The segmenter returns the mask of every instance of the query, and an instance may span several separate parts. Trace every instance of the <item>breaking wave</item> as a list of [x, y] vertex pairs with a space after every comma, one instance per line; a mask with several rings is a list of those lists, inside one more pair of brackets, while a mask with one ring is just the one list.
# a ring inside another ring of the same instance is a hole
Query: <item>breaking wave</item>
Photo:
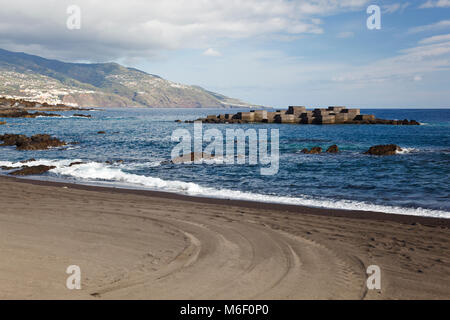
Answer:
[[396, 154], [407, 154], [412, 153], [419, 152], [419, 150], [415, 148], [403, 148], [403, 146], [401, 151], [396, 151]]
[[[358, 201], [346, 200], [337, 200], [321, 198], [316, 198], [304, 195], [296, 197], [292, 197], [269, 195], [225, 189], [221, 189], [202, 186], [196, 183], [173, 180], [165, 180], [155, 177], [140, 175], [129, 173], [123, 171], [127, 166], [123, 164], [119, 165], [109, 165], [104, 163], [92, 162], [71, 166], [69, 165], [74, 162], [80, 162], [83, 160], [77, 159], [70, 160], [38, 160], [25, 163], [18, 162], [0, 161], [0, 166], [12, 167], [16, 168], [25, 165], [32, 166], [41, 165], [56, 166], [50, 172], [61, 177], [69, 177], [74, 178], [80, 183], [96, 183], [100, 184], [105, 181], [109, 186], [112, 182], [116, 187], [129, 188], [141, 188], [150, 190], [170, 192], [192, 196], [238, 200], [295, 205], [323, 208], [336, 209], [368, 211], [382, 212], [386, 213], [444, 218], [450, 218], [450, 212], [421, 208], [409, 208], [393, 206], [387, 206]], [[158, 166], [158, 162], [146, 163], [146, 165], [152, 164]]]

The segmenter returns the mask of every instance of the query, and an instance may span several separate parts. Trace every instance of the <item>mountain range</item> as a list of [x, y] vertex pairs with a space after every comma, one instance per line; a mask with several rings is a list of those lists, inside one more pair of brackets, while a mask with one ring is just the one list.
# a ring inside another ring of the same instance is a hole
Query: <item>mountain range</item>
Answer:
[[206, 90], [198, 86], [186, 85], [169, 81], [158, 76], [132, 68], [125, 67], [116, 63], [98, 63], [94, 64], [80, 63], [71, 63], [47, 59], [37, 56], [0, 49], [0, 96], [25, 99], [53, 104], [60, 103], [83, 107], [141, 107], [164, 108], [211, 108], [252, 107], [253, 105]]

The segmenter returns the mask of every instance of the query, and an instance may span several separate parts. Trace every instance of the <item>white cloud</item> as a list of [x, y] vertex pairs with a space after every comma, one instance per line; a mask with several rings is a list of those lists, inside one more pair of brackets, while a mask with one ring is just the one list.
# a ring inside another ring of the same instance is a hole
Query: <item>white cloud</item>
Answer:
[[362, 84], [366, 83], [376, 83], [406, 79], [410, 79], [415, 77], [419, 74], [431, 73], [437, 71], [450, 70], [450, 41], [442, 41], [444, 42], [426, 44], [402, 50], [396, 56], [380, 60], [364, 66], [348, 66], [347, 71], [334, 76], [333, 80], [337, 82], [354, 83]]
[[362, 9], [370, 0], [251, 0], [241, 1], [219, 0], [117, 0], [113, 1], [99, 0], [95, 1], [85, 0], [75, 1], [81, 9], [81, 30], [67, 30], [66, 25], [67, 16], [66, 9], [74, 1], [66, 0], [57, 1], [51, 0], [20, 0], [16, 1], [2, 1], [0, 13], [0, 47], [13, 50], [21, 50], [57, 58], [78, 59], [100, 59], [150, 57], [163, 51], [187, 48], [206, 48], [215, 46], [219, 43], [236, 39], [277, 36], [297, 36], [303, 34], [322, 34], [321, 18], [342, 12]]
[[391, 14], [397, 12], [402, 12], [411, 4], [408, 2], [404, 2], [406, 3], [396, 3], [384, 5], [382, 6], [383, 10], [384, 13]]
[[347, 31], [349, 32], [342, 32], [338, 34], [337, 33], [337, 38], [343, 38], [341, 39], [351, 38], [355, 36], [354, 32]]
[[409, 33], [416, 33], [430, 31], [442, 30], [443, 29], [450, 28], [450, 20], [443, 20], [432, 24], [414, 27], [409, 30]]
[[207, 56], [216, 57], [221, 56], [221, 53], [218, 51], [212, 48], [209, 48], [203, 52], [203, 55]]
[[450, 41], [450, 34], [446, 34], [444, 35], [438, 35], [430, 37], [424, 39], [419, 42], [421, 44], [426, 44], [439, 42], [446, 41]]
[[424, 3], [419, 7], [422, 8], [439, 8], [450, 7], [450, 0], [428, 0], [428, 1]]

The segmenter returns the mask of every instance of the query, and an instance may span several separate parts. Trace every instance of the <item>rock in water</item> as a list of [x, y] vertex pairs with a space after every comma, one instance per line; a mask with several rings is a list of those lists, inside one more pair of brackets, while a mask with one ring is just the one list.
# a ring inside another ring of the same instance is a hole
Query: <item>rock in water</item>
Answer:
[[85, 164], [85, 162], [73, 162], [71, 163], [70, 163], [69, 167], [73, 167], [73, 166]]
[[23, 164], [31, 162], [35, 162], [37, 160], [34, 158], [30, 158], [32, 159], [24, 160], [20, 161], [20, 163], [25, 163]]
[[333, 145], [329, 147], [326, 152], [329, 153], [338, 153], [339, 151], [339, 149], [337, 145]]
[[395, 155], [398, 151], [402, 151], [402, 149], [398, 146], [394, 144], [389, 144], [391, 145], [379, 145], [373, 146], [366, 152], [363, 154], [376, 155], [380, 155], [378, 156], [387, 155]]
[[40, 166], [25, 167], [19, 170], [9, 173], [11, 175], [21, 176], [32, 175], [42, 174], [52, 169], [56, 168], [55, 166], [51, 166], [39, 165]]
[[50, 135], [44, 134], [37, 134], [39, 135], [35, 135], [20, 143], [16, 144], [18, 150], [44, 150], [53, 147], [60, 147], [66, 145], [66, 143], [56, 138], [52, 138]]
[[0, 121], [0, 125], [5, 125], [7, 123], [4, 121]]
[[15, 145], [18, 150], [45, 150], [52, 147], [60, 147], [66, 145], [66, 143], [56, 138], [52, 138], [50, 135], [44, 134], [38, 134], [31, 137], [28, 137], [24, 135], [10, 134], [5, 134], [0, 136], [0, 140], [4, 141], [0, 146], [11, 146]]
[[111, 165], [115, 163], [119, 164], [123, 164], [124, 162], [124, 160], [108, 160], [106, 161], [105, 162], [105, 163]]
[[2, 143], [0, 146], [12, 146], [16, 145], [16, 143], [22, 142], [29, 138], [26, 137], [28, 136], [23, 135], [13, 134], [3, 134], [5, 135], [0, 135], [0, 140], [3, 141], [3, 145]]
[[318, 154], [322, 153], [322, 148], [320, 147], [314, 147], [309, 150], [306, 148], [301, 151], [302, 153], [309, 154]]
[[73, 114], [74, 117], [79, 117], [88, 118], [92, 118], [92, 116], [91, 115], [77, 114]]
[[35, 118], [40, 116], [43, 117], [61, 117], [61, 115], [42, 112], [29, 113], [28, 111], [19, 109], [11, 108], [13, 109], [4, 109], [0, 110], [0, 116], [6, 118]]

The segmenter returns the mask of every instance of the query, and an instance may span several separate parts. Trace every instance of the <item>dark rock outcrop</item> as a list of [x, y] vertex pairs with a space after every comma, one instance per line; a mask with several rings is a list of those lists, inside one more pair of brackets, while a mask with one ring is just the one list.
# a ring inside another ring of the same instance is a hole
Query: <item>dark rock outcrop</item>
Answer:
[[5, 134], [0, 136], [0, 140], [4, 142], [0, 146], [13, 146], [15, 145], [18, 150], [45, 150], [49, 148], [65, 146], [66, 144], [65, 142], [46, 134], [39, 134], [29, 137], [24, 135], [12, 134]]
[[73, 167], [73, 166], [85, 164], [85, 162], [73, 162], [71, 163], [70, 163], [69, 167]]
[[0, 112], [0, 117], [7, 118], [35, 118], [39, 116], [46, 117], [62, 117], [60, 116], [61, 115], [42, 112], [38, 112], [30, 113], [28, 111], [19, 109], [1, 109]]
[[309, 150], [306, 148], [301, 151], [302, 153], [309, 154], [318, 154], [322, 153], [322, 148], [320, 147], [314, 147]]
[[77, 114], [73, 114], [74, 117], [79, 117], [88, 118], [92, 118], [92, 116], [91, 115]]
[[23, 135], [11, 134], [3, 134], [5, 135], [0, 135], [0, 140], [4, 142], [0, 146], [13, 146], [26, 140], [27, 138], [28, 140], [27, 136]]
[[44, 134], [39, 134], [33, 136], [25, 141], [16, 145], [18, 150], [43, 150], [54, 147], [60, 147], [66, 145], [66, 143], [56, 138], [52, 138], [50, 135]]
[[337, 145], [333, 145], [329, 147], [326, 151], [328, 153], [338, 153], [339, 151], [339, 149]]
[[8, 174], [12, 175], [20, 176], [33, 175], [42, 174], [52, 169], [57, 168], [54, 166], [50, 166], [41, 165], [37, 166], [30, 166], [32, 167], [27, 166], [23, 167], [24, 168], [12, 172]]
[[363, 154], [374, 155], [380, 155], [378, 156], [387, 155], [394, 155], [398, 152], [396, 151], [402, 151], [402, 149], [398, 146], [394, 144], [389, 144], [391, 145], [379, 145], [373, 146], [366, 152]]
[[25, 160], [20, 161], [20, 163], [27, 163], [36, 161], [36, 159], [32, 158], [31, 159]]

